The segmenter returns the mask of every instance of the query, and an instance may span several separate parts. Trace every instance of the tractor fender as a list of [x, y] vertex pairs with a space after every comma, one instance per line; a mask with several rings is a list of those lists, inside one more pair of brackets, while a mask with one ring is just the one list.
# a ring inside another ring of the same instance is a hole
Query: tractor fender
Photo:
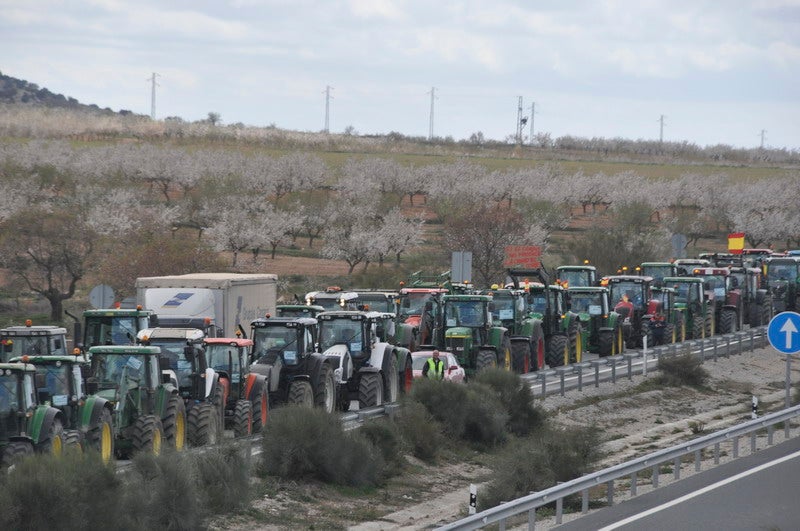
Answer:
[[380, 369], [379, 367], [369, 366], [363, 366], [359, 369], [358, 374], [371, 373], [380, 373]]
[[722, 309], [729, 309], [734, 310], [738, 315], [739, 310], [738, 306], [733, 304], [726, 304], [722, 306]]
[[49, 433], [50, 428], [56, 418], [63, 420], [63, 416], [60, 410], [53, 407], [45, 406], [38, 406], [34, 412], [32, 419], [31, 426], [30, 435], [35, 444], [41, 444], [43, 435]]
[[334, 370], [334, 377], [337, 382], [342, 383], [346, 382], [352, 377], [354, 365], [349, 351], [346, 345], [338, 344], [329, 348], [322, 354]]
[[380, 369], [384, 368], [388, 356], [391, 355], [391, 350], [392, 346], [386, 343], [379, 342], [374, 344], [370, 354], [369, 365]]
[[177, 387], [178, 385], [178, 378], [176, 372], [172, 369], [166, 369], [162, 371], [162, 383], [170, 383]]
[[171, 397], [178, 394], [178, 389], [170, 384], [166, 384], [158, 387], [156, 391], [155, 414], [159, 417], [164, 417], [166, 414], [169, 401]]
[[[264, 386], [268, 385], [268, 376], [260, 373], [251, 372], [246, 376], [244, 389], [243, 398], [253, 402]], [[271, 390], [268, 386], [266, 391], [270, 392]]]
[[311, 354], [308, 359], [308, 370], [307, 372], [310, 377], [310, 380], [313, 386], [319, 380], [323, 365], [325, 364], [327, 360], [326, 357], [319, 354]]
[[615, 329], [615, 327], [599, 327], [599, 332], [613, 332]]
[[502, 344], [503, 339], [508, 336], [508, 329], [505, 327], [493, 327], [489, 329], [489, 343], [492, 345], [498, 346]]
[[211, 368], [206, 368], [204, 373], [205, 377], [205, 391], [204, 398], [210, 398], [214, 391], [218, 378], [218, 376], [215, 371]]
[[101, 397], [95, 395], [91, 395], [85, 399], [84, 405], [81, 409], [79, 415], [79, 427], [82, 432], [88, 431], [91, 427], [96, 425], [100, 418], [104, 409], [108, 409], [113, 414], [113, 409], [109, 401]]

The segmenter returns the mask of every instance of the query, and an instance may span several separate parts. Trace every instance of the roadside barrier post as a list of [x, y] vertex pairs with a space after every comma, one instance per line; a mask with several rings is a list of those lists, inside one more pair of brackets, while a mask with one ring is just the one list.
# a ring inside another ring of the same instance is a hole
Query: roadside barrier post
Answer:
[[647, 378], [648, 364], [648, 342], [646, 334], [642, 339], [643, 341], [643, 376]]
[[751, 402], [752, 408], [751, 419], [757, 419], [758, 417], [758, 404], [759, 402], [757, 397], [756, 396], [752, 396], [752, 398]]
[[469, 514], [471, 515], [476, 514], [477, 500], [477, 488], [475, 484], [470, 484], [469, 491]]

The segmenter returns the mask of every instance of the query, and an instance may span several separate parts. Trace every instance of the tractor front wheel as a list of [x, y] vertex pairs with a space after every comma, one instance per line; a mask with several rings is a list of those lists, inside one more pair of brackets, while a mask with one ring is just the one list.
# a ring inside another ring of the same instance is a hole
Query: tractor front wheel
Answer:
[[325, 410], [328, 413], [332, 413], [335, 407], [335, 383], [333, 373], [329, 364], [323, 364], [314, 391], [314, 405]]
[[359, 383], [359, 407], [363, 408], [383, 405], [383, 379], [379, 373], [365, 373], [361, 375]]
[[11, 466], [19, 462], [27, 456], [33, 455], [34, 451], [33, 445], [31, 443], [22, 441], [11, 441], [3, 448], [2, 457], [2, 464], [5, 468]]
[[64, 446], [64, 430], [62, 422], [58, 419], [54, 419], [50, 427], [48, 437], [41, 444], [39, 448], [40, 452], [57, 456], [62, 455]]
[[233, 426], [234, 436], [239, 437], [248, 436], [252, 434], [253, 430], [253, 418], [252, 403], [248, 400], [243, 400], [237, 400], [235, 405]]
[[160, 419], [152, 415], [145, 415], [136, 419], [134, 426], [132, 440], [134, 453], [145, 452], [158, 456], [161, 452], [163, 439], [163, 427]]
[[190, 444], [195, 447], [217, 444], [220, 435], [219, 430], [220, 422], [218, 418], [217, 409], [213, 403], [204, 402], [195, 405], [189, 410], [187, 422], [188, 428], [188, 439]]
[[529, 372], [531, 364], [530, 363], [531, 358], [532, 342], [519, 340], [517, 341], [513, 341], [511, 346], [512, 350], [512, 365], [514, 372], [524, 374]]
[[477, 356], [476, 363], [476, 373], [486, 369], [493, 368], [497, 368], [497, 358], [495, 352], [488, 350], [480, 350]]
[[314, 404], [314, 398], [311, 385], [308, 381], [302, 380], [295, 380], [290, 383], [288, 395], [288, 400], [289, 404], [297, 405], [305, 407], [312, 408]]
[[91, 426], [87, 434], [87, 440], [90, 447], [98, 451], [104, 463], [108, 463], [114, 454], [114, 436], [113, 421], [111, 413], [105, 406], [96, 424]]
[[261, 431], [266, 424], [269, 414], [269, 399], [267, 386], [266, 382], [264, 382], [259, 392], [253, 401], [253, 431], [256, 433]]
[[555, 335], [551, 337], [546, 355], [546, 360], [547, 364], [551, 369], [566, 364], [569, 358], [569, 348], [568, 337], [563, 335]]
[[170, 397], [165, 417], [162, 420], [165, 439], [169, 447], [177, 451], [181, 451], [185, 448], [186, 438], [186, 415], [185, 404], [179, 395], [175, 394]]

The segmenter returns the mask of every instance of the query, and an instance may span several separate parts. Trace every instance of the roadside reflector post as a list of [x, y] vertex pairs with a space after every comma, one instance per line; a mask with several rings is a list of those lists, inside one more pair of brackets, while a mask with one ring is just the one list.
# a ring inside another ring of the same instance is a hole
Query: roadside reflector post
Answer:
[[648, 366], [648, 339], [645, 334], [642, 339], [643, 343], [643, 376], [647, 378]]
[[756, 396], [752, 396], [751, 403], [752, 408], [751, 419], [757, 419], [758, 417], [758, 404], [759, 402], [757, 397]]
[[472, 515], [476, 514], [477, 500], [477, 488], [475, 484], [470, 484], [469, 491], [469, 514]]

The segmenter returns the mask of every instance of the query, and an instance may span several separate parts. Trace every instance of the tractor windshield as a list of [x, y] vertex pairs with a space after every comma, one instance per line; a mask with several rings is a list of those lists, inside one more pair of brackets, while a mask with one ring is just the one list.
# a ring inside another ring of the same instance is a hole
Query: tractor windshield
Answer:
[[240, 363], [239, 348], [234, 346], [219, 344], [207, 344], [205, 347], [205, 354], [207, 362], [207, 366], [217, 371], [225, 371], [230, 377], [232, 382], [237, 383], [240, 379]]
[[68, 365], [45, 364], [47, 365], [36, 365], [36, 388], [40, 398], [40, 402], [47, 400], [52, 401], [52, 405], [56, 407], [66, 406], [69, 400], [70, 390], [69, 380], [72, 374]]
[[505, 321], [509, 321], [514, 319], [514, 307], [516, 299], [509, 295], [505, 294], [495, 294], [493, 297], [493, 305], [492, 316], [494, 320]]
[[413, 315], [421, 315], [424, 309], [425, 303], [433, 298], [435, 294], [428, 292], [407, 292], [400, 295], [401, 300], [400, 309], [400, 316], [404, 318]]
[[465, 301], [459, 300], [448, 300], [445, 304], [446, 327], [453, 327], [459, 326], [470, 327], [481, 327], [486, 321], [486, 317], [484, 312], [485, 304], [483, 301], [475, 301], [469, 300]]
[[675, 302], [679, 304], [689, 304], [700, 300], [698, 294], [698, 288], [699, 284], [686, 282], [675, 283], [674, 287], [676, 291]]
[[584, 270], [558, 270], [558, 277], [560, 281], [570, 287], [586, 287], [592, 285], [590, 276], [592, 271]]
[[727, 276], [723, 275], [695, 275], [695, 276], [704, 280], [705, 289], [713, 291], [716, 298], [724, 298], [727, 291], [726, 284]]
[[319, 324], [320, 346], [320, 350], [324, 352], [326, 350], [337, 344], [346, 344], [351, 352], [359, 352], [363, 350], [363, 334], [360, 320], [347, 319], [339, 319], [321, 320]]
[[138, 330], [137, 325], [137, 317], [129, 316], [86, 316], [85, 343], [88, 346], [107, 345], [123, 345], [134, 344]]
[[284, 326], [268, 326], [264, 327], [258, 327], [253, 329], [253, 336], [255, 359], [258, 360], [266, 356], [282, 356], [284, 364], [296, 364], [298, 361], [298, 353], [299, 349], [298, 338], [298, 333], [297, 329]]
[[643, 309], [647, 301], [647, 295], [645, 292], [645, 284], [632, 281], [621, 281], [619, 282], [611, 282], [609, 285], [611, 303], [615, 305], [624, 300], [623, 297], [627, 297], [627, 299], [636, 309]]
[[66, 355], [65, 346], [60, 336], [30, 335], [17, 335], [3, 337], [0, 341], [3, 347], [3, 357], [5, 360], [26, 355]]
[[779, 264], [769, 264], [767, 271], [767, 278], [769, 282], [780, 281], [788, 281], [793, 282], [798, 280], [798, 264]]
[[602, 293], [598, 291], [594, 291], [590, 292], [570, 292], [571, 311], [578, 313], [586, 313], [590, 315], [601, 315], [603, 312], [603, 306]]
[[532, 312], [540, 314], [545, 314], [547, 307], [547, 299], [546, 295], [544, 291], [539, 292], [535, 292], [531, 291], [528, 297], [528, 303]]
[[381, 293], [373, 293], [369, 294], [365, 293], [359, 293], [356, 302], [360, 305], [368, 306], [370, 311], [374, 311], [390, 313], [394, 313], [397, 311], [394, 298]]
[[20, 406], [19, 380], [17, 374], [9, 371], [0, 371], [0, 415], [5, 416], [14, 411], [20, 411]]
[[191, 375], [197, 371], [196, 366], [196, 361], [191, 354], [187, 355], [186, 348], [187, 344], [185, 339], [159, 338], [149, 340], [149, 345], [160, 347], [161, 351], [161, 357], [168, 361], [169, 368], [175, 372], [178, 380], [178, 385], [180, 388], [191, 387], [192, 384]]
[[660, 303], [663, 312], [667, 312], [671, 309], [670, 302], [670, 292], [663, 290], [653, 290], [652, 295], [652, 299]]
[[666, 264], [664, 265], [646, 265], [642, 266], [642, 275], [652, 277], [654, 284], [658, 285], [662, 284], [665, 277], [676, 275], [675, 268], [672, 264]]
[[145, 377], [146, 363], [145, 356], [122, 354], [107, 354], [95, 353], [92, 357], [92, 371], [93, 377], [97, 382], [100, 389], [115, 389], [123, 387], [130, 389], [147, 383], [141, 379]]

